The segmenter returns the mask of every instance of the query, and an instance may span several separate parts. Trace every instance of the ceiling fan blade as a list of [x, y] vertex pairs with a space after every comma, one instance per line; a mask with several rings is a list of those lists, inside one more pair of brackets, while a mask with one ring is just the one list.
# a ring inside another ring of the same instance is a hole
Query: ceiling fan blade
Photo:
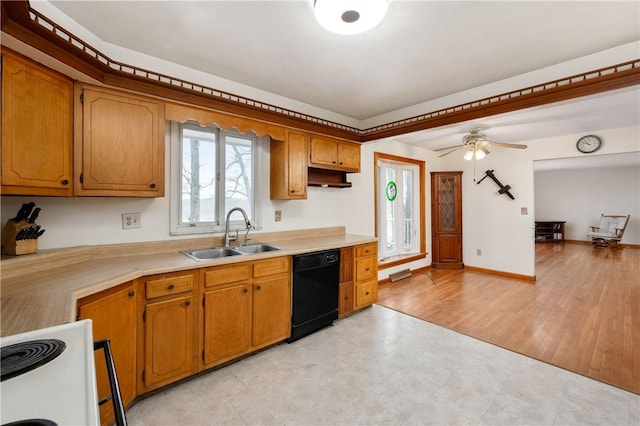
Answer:
[[478, 149], [485, 153], [485, 155], [488, 155], [490, 152], [483, 146], [479, 146]]
[[528, 145], [519, 144], [501, 143], [497, 142], [493, 142], [487, 141], [486, 146], [494, 146], [512, 148], [522, 149], [526, 149]]
[[465, 145], [460, 145], [438, 156], [438, 157], [442, 157], [452, 153], [460, 149], [465, 147]]

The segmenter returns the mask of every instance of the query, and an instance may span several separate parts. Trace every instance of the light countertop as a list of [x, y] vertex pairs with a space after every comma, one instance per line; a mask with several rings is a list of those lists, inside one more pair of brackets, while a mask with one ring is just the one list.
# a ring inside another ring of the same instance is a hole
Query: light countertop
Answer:
[[[334, 227], [325, 232], [311, 232], [305, 237], [297, 232], [276, 240], [261, 239], [261, 242], [272, 243], [283, 250], [200, 261], [194, 260], [172, 247], [162, 252], [162, 243], [156, 244], [154, 252], [136, 254], [127, 249], [127, 245], [113, 246], [109, 252], [97, 250], [62, 250], [54, 255], [43, 255], [36, 268], [27, 263], [11, 265], [12, 259], [2, 261], [3, 272], [0, 303], [1, 325], [0, 337], [74, 321], [76, 317], [76, 300], [81, 298], [111, 288], [142, 276], [276, 257], [375, 242], [375, 237], [331, 232]], [[4, 270], [7, 265], [11, 267], [5, 277]], [[118, 251], [125, 253], [117, 256]]]

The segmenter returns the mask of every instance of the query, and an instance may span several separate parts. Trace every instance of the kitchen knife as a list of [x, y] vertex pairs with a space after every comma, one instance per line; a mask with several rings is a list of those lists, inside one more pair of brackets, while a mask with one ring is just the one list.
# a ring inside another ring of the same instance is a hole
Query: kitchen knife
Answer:
[[35, 237], [36, 239], [41, 237], [44, 234], [45, 230], [46, 229], [41, 229], [36, 235]]
[[20, 230], [17, 234], [15, 238], [16, 241], [23, 239], [23, 238], [26, 233], [28, 229], [27, 228], [23, 228], [25, 229]]
[[31, 202], [27, 203], [24, 203], [18, 212], [16, 217], [12, 219], [15, 223], [17, 223], [27, 218], [31, 212], [34, 206], [35, 208], [35, 203]]
[[25, 239], [34, 239], [41, 228], [41, 226], [39, 225], [37, 226], [33, 226], [30, 228], [30, 232], [27, 234], [27, 238]]
[[41, 208], [38, 207], [34, 209], [29, 218], [29, 223], [34, 223], [38, 216], [40, 211], [41, 211]]

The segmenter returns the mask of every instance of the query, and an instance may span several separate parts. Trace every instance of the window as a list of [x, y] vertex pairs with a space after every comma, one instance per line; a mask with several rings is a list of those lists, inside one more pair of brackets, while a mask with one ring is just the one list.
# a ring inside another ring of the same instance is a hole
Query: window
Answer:
[[[174, 123], [172, 127], [172, 181], [174, 185], [171, 202], [172, 212], [171, 234], [219, 232], [224, 230], [226, 212], [235, 207], [240, 207], [246, 211], [252, 223], [256, 224], [258, 220], [255, 210], [256, 187], [255, 183], [256, 169], [256, 154], [257, 135], [222, 130], [214, 126], [205, 128], [193, 123], [180, 124]], [[245, 225], [240, 216], [234, 216], [229, 225]]]
[[380, 261], [398, 260], [425, 252], [424, 245], [424, 210], [423, 201], [424, 162], [405, 158], [376, 153], [376, 182], [377, 204], [376, 208], [377, 218], [377, 233], [379, 244], [379, 255]]

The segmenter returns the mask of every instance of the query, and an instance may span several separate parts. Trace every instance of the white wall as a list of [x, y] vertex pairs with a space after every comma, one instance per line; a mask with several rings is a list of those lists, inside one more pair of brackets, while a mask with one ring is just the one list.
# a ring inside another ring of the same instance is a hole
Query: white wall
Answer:
[[565, 225], [565, 239], [588, 241], [587, 234], [591, 226], [599, 224], [601, 214], [618, 214], [631, 216], [623, 237], [623, 243], [640, 244], [640, 167], [621, 167], [619, 168], [600, 168], [540, 171], [535, 171], [535, 192], [536, 220], [544, 221], [561, 220], [568, 221]]
[[[528, 145], [528, 149], [522, 150], [493, 148], [487, 158], [476, 162], [476, 173], [473, 169], [474, 163], [462, 160], [462, 155], [451, 155], [443, 158], [442, 170], [463, 170], [463, 257], [466, 265], [530, 276], [535, 274], [534, 228], [536, 213], [533, 162], [536, 160], [577, 157], [584, 155], [576, 151], [575, 144], [578, 138], [586, 134], [597, 134], [605, 141], [599, 153], [606, 154], [640, 151], [640, 126], [604, 130], [586, 129], [583, 133], [521, 142]], [[496, 176], [503, 184], [511, 186], [515, 201], [498, 194], [498, 186], [488, 178], [479, 185], [473, 182], [474, 174], [478, 181], [488, 169], [493, 169]], [[521, 207], [527, 207], [528, 215], [521, 215]], [[481, 249], [482, 255], [476, 255], [476, 249]]]

